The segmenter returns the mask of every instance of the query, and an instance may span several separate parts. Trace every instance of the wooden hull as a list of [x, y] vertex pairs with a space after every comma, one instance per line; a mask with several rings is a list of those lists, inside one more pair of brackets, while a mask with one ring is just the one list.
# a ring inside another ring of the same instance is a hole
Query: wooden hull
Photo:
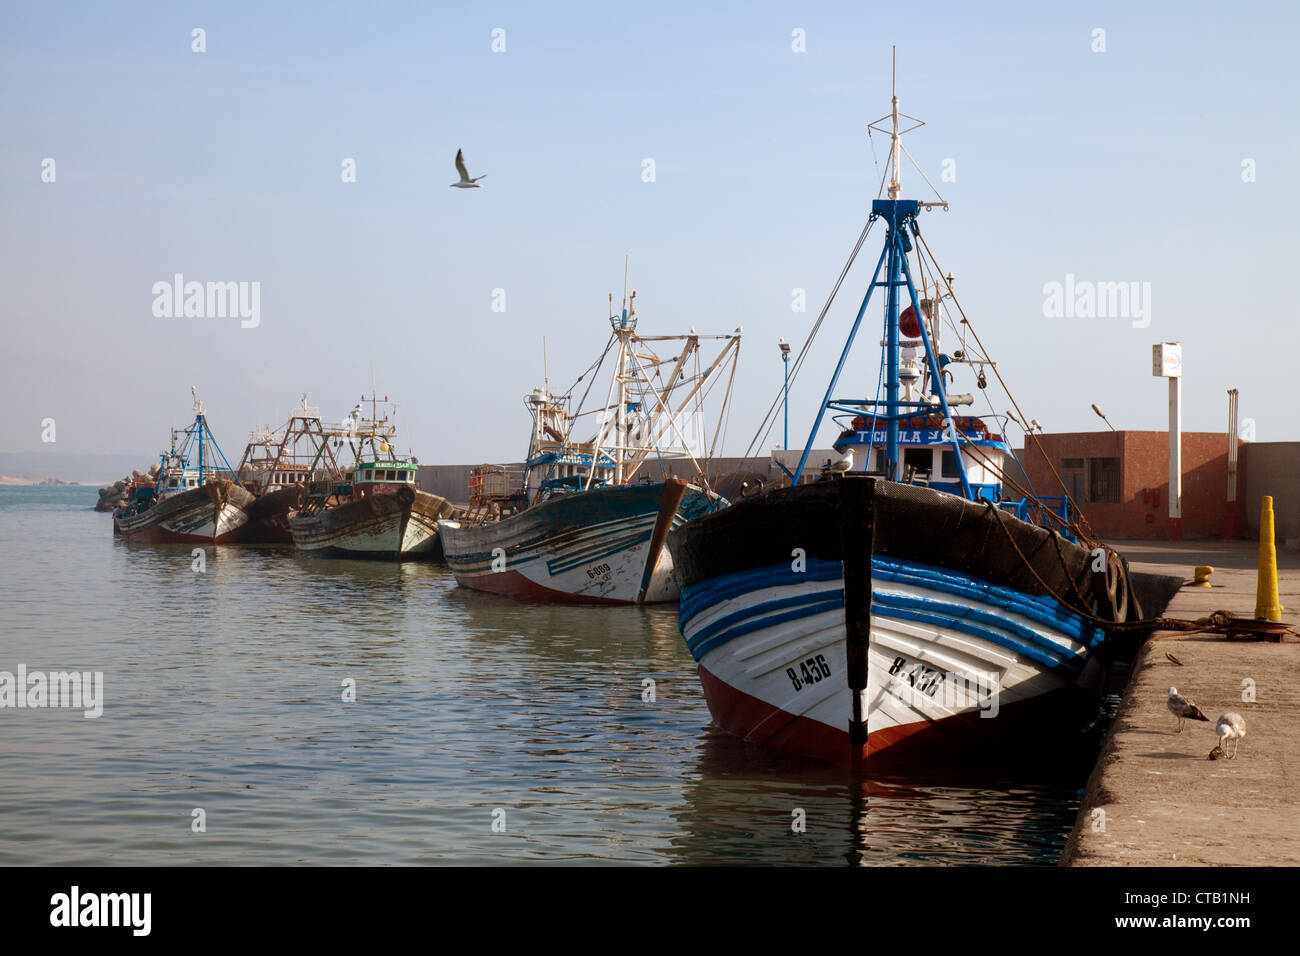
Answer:
[[370, 495], [325, 509], [314, 515], [295, 515], [288, 519], [295, 549], [305, 556], [385, 560], [429, 560], [439, 558], [442, 552], [438, 521], [455, 515], [455, 509], [442, 497], [405, 487], [392, 494]]
[[441, 528], [445, 557], [460, 586], [526, 600], [611, 604], [638, 604], [674, 601], [679, 595], [670, 554], [663, 545], [670, 530], [726, 501], [677, 479], [658, 482], [597, 489], [556, 497], [502, 520], [480, 525], [464, 525], [455, 521], [443, 521]]
[[[1090, 592], [1090, 552], [1030, 525], [952, 496], [868, 478], [854, 477], [771, 492], [677, 530], [668, 538], [683, 586], [679, 623], [698, 670], [711, 713], [719, 726], [756, 743], [840, 764], [973, 752], [1035, 738], [1058, 742], [1096, 714], [1107, 646], [1103, 629], [1044, 589], [1040, 576], [1058, 596]], [[1147, 615], [1159, 614], [1179, 582], [1144, 589]]]
[[292, 545], [293, 539], [289, 523], [290, 515], [303, 505], [307, 492], [302, 484], [274, 489], [257, 497], [246, 509], [248, 519], [239, 538], [240, 543]]
[[252, 494], [231, 480], [220, 480], [164, 498], [145, 511], [134, 515], [114, 512], [114, 533], [135, 542], [170, 544], [224, 544], [237, 542], [247, 521], [246, 509], [254, 500]]

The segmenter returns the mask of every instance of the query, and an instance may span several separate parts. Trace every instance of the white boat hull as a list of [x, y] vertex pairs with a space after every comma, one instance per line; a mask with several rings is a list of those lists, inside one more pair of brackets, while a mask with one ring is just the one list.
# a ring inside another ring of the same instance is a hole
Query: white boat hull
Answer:
[[663, 545], [669, 531], [719, 499], [679, 481], [598, 489], [555, 498], [510, 517], [477, 526], [449, 520], [440, 523], [444, 555], [460, 586], [526, 600], [561, 601], [607, 604], [657, 603], [675, 601], [679, 595], [671, 555]]

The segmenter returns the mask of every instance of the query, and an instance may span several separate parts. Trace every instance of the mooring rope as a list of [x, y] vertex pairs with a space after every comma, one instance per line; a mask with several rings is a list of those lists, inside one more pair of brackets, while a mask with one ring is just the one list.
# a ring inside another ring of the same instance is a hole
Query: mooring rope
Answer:
[[[1111, 621], [1094, 614], [1090, 610], [1073, 605], [1045, 581], [1015, 541], [1004, 521], [1001, 513], [991, 501], [984, 501], [986, 509], [991, 511], [1003, 533], [1021, 561], [1047, 593], [1064, 606], [1074, 611], [1084, 618], [1108, 631], [1135, 631], [1139, 630], [1172, 631], [1188, 634], [1201, 633], [1226, 633], [1243, 628], [1233, 626], [1242, 619], [1227, 609], [1215, 610], [1208, 616], [1192, 620], [1177, 618], [1159, 617], [1136, 621], [1122, 622]], [[1064, 566], [1064, 556], [1060, 555], [1066, 577], [1082, 601], [1082, 596], [1068, 571]], [[1289, 628], [1284, 628], [1287, 633], [1295, 633]]]

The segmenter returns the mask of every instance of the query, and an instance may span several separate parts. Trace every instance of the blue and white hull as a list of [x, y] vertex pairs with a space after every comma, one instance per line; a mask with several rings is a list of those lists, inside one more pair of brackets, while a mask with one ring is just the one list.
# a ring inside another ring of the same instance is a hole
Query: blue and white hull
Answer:
[[[1007, 559], [1009, 550], [993, 526], [976, 522], [988, 509], [946, 495], [913, 489], [901, 500], [886, 493], [891, 483], [848, 479], [787, 489], [743, 502], [674, 533], [669, 542], [684, 586], [680, 606], [680, 629], [695, 660], [711, 713], [721, 727], [758, 744], [850, 766], [873, 755], [959, 750], [1017, 739], [1029, 731], [1064, 732], [1070, 711], [1085, 719], [1095, 713], [1104, 670], [1105, 631], [1086, 614], [1028, 586], [1035, 578]], [[1086, 552], [1071, 546], [1053, 584], [1089, 586]], [[947, 522], [953, 530], [950, 550], [936, 551], [925, 544]], [[925, 560], [882, 553], [907, 551], [908, 532]], [[1025, 541], [1047, 532], [1024, 525], [1014, 530]], [[1050, 581], [1051, 562], [1036, 548], [1043, 565], [1032, 570]], [[986, 577], [967, 569], [983, 562]], [[855, 531], [866, 535], [855, 547]]]
[[724, 501], [677, 478], [659, 482], [601, 488], [557, 496], [502, 519], [476, 525], [457, 519], [438, 523], [445, 557], [460, 586], [526, 600], [619, 604], [670, 602], [679, 597], [671, 556], [664, 544], [669, 531]]

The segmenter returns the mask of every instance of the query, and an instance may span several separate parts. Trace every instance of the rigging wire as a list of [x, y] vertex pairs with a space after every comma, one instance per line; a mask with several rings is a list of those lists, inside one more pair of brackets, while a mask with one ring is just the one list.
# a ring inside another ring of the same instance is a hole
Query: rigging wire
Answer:
[[744, 457], [751, 457], [755, 448], [765, 443], [776, 421], [776, 411], [781, 405], [782, 397], [788, 390], [789, 385], [795, 382], [807, 354], [845, 278], [870, 232], [875, 219], [874, 214], [867, 221], [851, 253], [833, 287], [794, 363], [794, 370], [789, 380], [778, 393], [760, 424], [758, 431], [747, 448]]
[[[1035, 446], [1051, 471], [1065, 498], [1079, 517], [1082, 526], [1075, 526], [1075, 530], [1079, 537], [1093, 543], [1090, 539], [1099, 537], [1078, 505], [1073, 499], [1062, 478], [1043, 447], [1037, 435], [1032, 430], [1026, 433], [1033, 439]], [[987, 357], [987, 352], [960, 304], [946, 277], [944, 281], [955, 306], [961, 314], [963, 323], [970, 331], [981, 352]], [[1022, 422], [1028, 421], [1007, 384], [994, 364], [990, 364], [995, 376]], [[922, 234], [918, 229], [915, 233], [917, 239], [933, 263], [938, 274], [943, 275], [942, 270]], [[1083, 528], [1087, 529], [1088, 535], [1083, 533]]]

